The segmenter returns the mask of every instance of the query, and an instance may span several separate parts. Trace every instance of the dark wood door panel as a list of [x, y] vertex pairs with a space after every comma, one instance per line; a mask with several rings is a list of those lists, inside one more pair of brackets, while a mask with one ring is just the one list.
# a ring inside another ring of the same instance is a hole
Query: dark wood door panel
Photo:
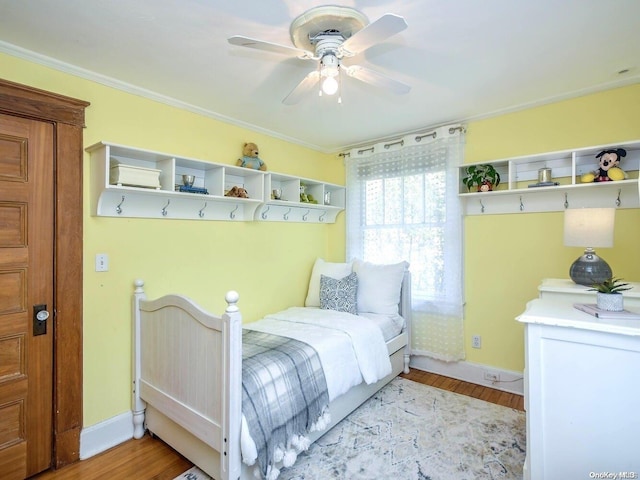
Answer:
[[27, 141], [22, 137], [4, 134], [0, 133], [0, 180], [15, 181], [27, 182]]
[[53, 127], [50, 123], [4, 115], [0, 115], [0, 249], [0, 356], [2, 363], [0, 373], [0, 456], [6, 460], [11, 451], [16, 457], [13, 463], [10, 472], [0, 470], [1, 478], [20, 480], [49, 468], [52, 464], [53, 360], [53, 324], [42, 334], [36, 336], [32, 325], [33, 306], [43, 304], [53, 312], [54, 246], [54, 196]]
[[0, 248], [7, 247], [25, 247], [27, 244], [27, 216], [26, 218], [27, 207], [26, 203], [13, 201], [14, 202], [0, 201]]

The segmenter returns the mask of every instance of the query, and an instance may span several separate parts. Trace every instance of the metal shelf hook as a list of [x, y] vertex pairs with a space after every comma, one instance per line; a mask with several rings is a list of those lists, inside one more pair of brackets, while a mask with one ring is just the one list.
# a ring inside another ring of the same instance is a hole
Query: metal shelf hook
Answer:
[[201, 218], [205, 217], [204, 216], [204, 211], [207, 206], [207, 202], [205, 202], [202, 208], [199, 210], [198, 215]]
[[123, 211], [121, 207], [122, 205], [125, 201], [125, 196], [123, 195], [120, 202], [116, 207], [116, 212], [117, 214], [121, 214]]
[[167, 204], [163, 207], [161, 212], [162, 214], [162, 216], [167, 216], [167, 207], [168, 207], [170, 203], [170, 199], [168, 199], [167, 202]]

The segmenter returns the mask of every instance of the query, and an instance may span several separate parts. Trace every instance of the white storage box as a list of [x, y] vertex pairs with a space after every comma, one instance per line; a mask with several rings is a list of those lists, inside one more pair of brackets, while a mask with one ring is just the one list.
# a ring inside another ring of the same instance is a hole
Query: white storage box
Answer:
[[161, 170], [121, 164], [111, 166], [110, 171], [110, 184], [159, 189], [161, 187], [159, 178], [160, 176]]

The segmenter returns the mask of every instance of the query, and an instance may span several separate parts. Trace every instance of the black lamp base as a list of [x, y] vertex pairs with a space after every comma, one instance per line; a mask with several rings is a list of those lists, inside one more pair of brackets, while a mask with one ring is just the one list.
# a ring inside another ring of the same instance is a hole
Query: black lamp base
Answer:
[[598, 257], [592, 249], [586, 249], [584, 255], [581, 256], [571, 265], [569, 273], [571, 279], [576, 283], [581, 285], [590, 286], [597, 283], [600, 283], [612, 277], [612, 271], [609, 265], [602, 258]]

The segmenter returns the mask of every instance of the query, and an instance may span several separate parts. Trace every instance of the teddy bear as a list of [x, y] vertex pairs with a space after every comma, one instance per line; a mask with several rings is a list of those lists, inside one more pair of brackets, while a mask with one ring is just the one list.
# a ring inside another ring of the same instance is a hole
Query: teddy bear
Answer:
[[258, 146], [254, 143], [245, 143], [242, 151], [243, 157], [237, 161], [237, 166], [239, 166], [253, 169], [258, 170], [266, 171], [267, 169], [266, 164], [258, 157], [259, 153]]
[[626, 173], [619, 167], [620, 159], [626, 156], [626, 150], [620, 148], [615, 149], [602, 150], [596, 157], [599, 161], [599, 166], [598, 170], [581, 175], [581, 181], [584, 183], [623, 180], [627, 177]]
[[225, 193], [225, 196], [230, 197], [245, 198], [249, 198], [248, 192], [244, 188], [236, 186], [233, 186], [229, 191]]

